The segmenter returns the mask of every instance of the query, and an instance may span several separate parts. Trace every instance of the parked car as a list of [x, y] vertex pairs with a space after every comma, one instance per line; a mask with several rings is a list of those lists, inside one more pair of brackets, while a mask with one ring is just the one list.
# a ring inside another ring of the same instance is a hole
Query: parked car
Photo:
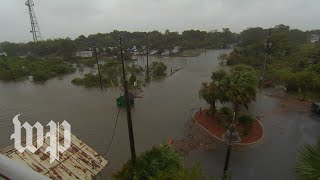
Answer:
[[320, 113], [320, 102], [313, 102], [311, 106], [311, 110], [315, 112]]

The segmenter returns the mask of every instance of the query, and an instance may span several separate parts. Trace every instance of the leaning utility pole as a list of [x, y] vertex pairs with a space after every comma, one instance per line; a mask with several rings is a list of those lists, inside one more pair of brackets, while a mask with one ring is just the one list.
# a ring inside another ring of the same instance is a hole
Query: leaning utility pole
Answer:
[[261, 79], [260, 84], [260, 88], [262, 88], [265, 76], [265, 72], [266, 66], [268, 55], [270, 52], [271, 44], [270, 39], [271, 33], [271, 29], [270, 27], [269, 32], [267, 39], [267, 43], [265, 43], [265, 58], [263, 68]]
[[122, 65], [123, 79], [124, 91], [126, 104], [127, 118], [128, 129], [130, 145], [131, 155], [132, 164], [135, 165], [136, 157], [135, 146], [134, 141], [134, 137], [132, 121], [131, 113], [131, 109], [129, 101], [128, 83], [126, 79], [124, 61], [123, 54], [122, 39], [120, 34], [119, 37], [120, 45], [121, 57]]
[[92, 41], [95, 54], [96, 64], [97, 64], [98, 72], [100, 83], [101, 90], [103, 90], [102, 80], [100, 72], [99, 64], [98, 59], [98, 54], [95, 41], [94, 36], [93, 37], [93, 41]]
[[147, 55], [146, 53], [147, 61], [147, 72], [146, 70], [147, 75], [147, 79], [149, 79], [149, 65], [148, 61], [149, 55], [149, 51], [148, 38], [148, 34], [147, 32], [146, 39], [146, 45]]
[[33, 0], [27, 0], [25, 3], [25, 4], [28, 8], [30, 19], [31, 25], [31, 29], [30, 33], [31, 32], [33, 36], [33, 41], [36, 42], [40, 40], [41, 40], [41, 35], [39, 25], [37, 21], [37, 20], [34, 9], [34, 4]]

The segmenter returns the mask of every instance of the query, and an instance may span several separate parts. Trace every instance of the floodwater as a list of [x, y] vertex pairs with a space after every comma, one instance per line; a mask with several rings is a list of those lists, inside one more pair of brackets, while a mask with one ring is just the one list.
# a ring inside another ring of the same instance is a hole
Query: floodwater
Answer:
[[[79, 72], [62, 77], [63, 79], [56, 78], [48, 81], [44, 84], [35, 84], [29, 81], [8, 83], [0, 82], [0, 149], [13, 143], [10, 139], [13, 129], [12, 119], [15, 115], [20, 114], [19, 120], [23, 122], [28, 121], [31, 125], [38, 121], [44, 126], [51, 120], [57, 122], [68, 121], [71, 125], [73, 133], [99, 153], [104, 153], [110, 141], [118, 110], [115, 99], [121, 94], [117, 88], [109, 88], [102, 92], [99, 88], [86, 88], [74, 85], [70, 82], [73, 78], [81, 76]], [[210, 79], [211, 72], [220, 68], [217, 58], [221, 53], [227, 53], [231, 50], [209, 50], [206, 54], [196, 57], [185, 58], [181, 57], [170, 57], [166, 58], [150, 57], [150, 64], [155, 60], [164, 62], [168, 67], [168, 73], [173, 69], [183, 68], [179, 71], [163, 80], [152, 81], [148, 87], [144, 88], [144, 97], [136, 100], [132, 112], [135, 141], [137, 153], [147, 150], [153, 146], [165, 142], [170, 138], [181, 138], [184, 133], [184, 123], [191, 119], [192, 109], [207, 105], [204, 101], [199, 99], [198, 91], [201, 83]], [[232, 151], [230, 168], [233, 179], [293, 179], [293, 172], [292, 168], [297, 148], [305, 143], [314, 141], [316, 136], [320, 136], [320, 121], [318, 117], [302, 112], [279, 112], [278, 115], [270, 112], [280, 106], [279, 101], [260, 94], [257, 100], [257, 105], [251, 107], [253, 112], [260, 115], [264, 115], [263, 123], [265, 131], [265, 138], [260, 144]], [[126, 116], [125, 109], [120, 111], [119, 120], [112, 146], [106, 156], [109, 163], [102, 173], [103, 179], [110, 179], [112, 173], [119, 169], [130, 157], [130, 151], [128, 139]], [[196, 151], [192, 152], [186, 160], [188, 162], [200, 162], [206, 173], [219, 179], [222, 172], [226, 146], [219, 142], [217, 150], [212, 152]], [[139, 57], [137, 64], [142, 65], [146, 64], [146, 59]]]
[[[20, 114], [19, 119], [22, 123], [26, 121], [32, 124], [38, 121], [44, 126], [51, 120], [59, 123], [66, 119], [71, 125], [72, 129], [72, 133], [89, 145], [98, 152], [102, 154], [106, 149], [111, 137], [118, 110], [116, 104], [116, 99], [120, 93], [117, 88], [110, 88], [103, 92], [98, 88], [86, 88], [73, 85], [70, 81], [74, 78], [80, 76], [80, 73], [73, 74], [64, 76], [62, 80], [57, 78], [48, 81], [44, 84], [35, 84], [29, 81], [8, 83], [0, 82], [0, 149], [14, 143], [10, 140], [10, 136], [13, 132], [13, 126], [12, 119], [15, 115]], [[177, 138], [183, 136], [184, 122], [190, 119], [190, 109], [197, 107], [201, 104], [198, 94], [198, 90], [202, 81], [207, 81], [210, 77], [211, 72], [218, 68], [218, 55], [223, 52], [229, 52], [229, 50], [221, 50], [217, 51], [213, 50], [206, 53], [198, 57], [183, 58], [179, 57], [164, 58], [150, 57], [150, 65], [154, 59], [164, 62], [168, 67], [167, 71], [170, 72], [172, 66], [173, 69], [184, 68], [167, 78], [151, 82], [149, 86], [144, 89], [144, 97], [140, 99], [136, 99], [134, 108], [132, 110], [133, 124], [135, 137], [136, 149], [138, 153], [150, 148], [154, 145], [158, 145], [172, 137]], [[105, 158], [111, 163], [104, 170], [102, 175], [106, 177], [119, 168], [130, 157], [130, 153], [127, 130], [126, 114], [125, 110], [121, 110], [113, 144]], [[146, 63], [146, 58], [139, 58], [138, 65], [142, 65]]]

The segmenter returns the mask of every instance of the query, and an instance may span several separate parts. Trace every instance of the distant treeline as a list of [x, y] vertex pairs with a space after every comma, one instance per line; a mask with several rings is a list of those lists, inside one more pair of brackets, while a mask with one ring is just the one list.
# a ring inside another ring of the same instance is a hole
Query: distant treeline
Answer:
[[[167, 49], [171, 49], [176, 46], [180, 46], [184, 49], [198, 49], [205, 48], [210, 49], [221, 48], [225, 48], [227, 45], [241, 42], [241, 46], [249, 46], [253, 44], [261, 46], [265, 40], [269, 29], [264, 29], [260, 27], [256, 27], [254, 28], [249, 28], [238, 34], [230, 31], [230, 28], [223, 28], [222, 31], [214, 31], [186, 30], [181, 33], [168, 31], [167, 29], [164, 33], [157, 31], [147, 32], [137, 32], [119, 31], [115, 30], [109, 33], [100, 33], [87, 36], [81, 35], [73, 40], [69, 38], [61, 39], [50, 39], [36, 43], [32, 42], [24, 43], [16, 43], [4, 42], [0, 43], [0, 48], [11, 57], [20, 56], [56, 57], [60, 57], [71, 58], [77, 50], [78, 51], [89, 50], [92, 46], [93, 35], [95, 37], [96, 45], [100, 50], [116, 56], [119, 51], [118, 49], [114, 48], [109, 49], [108, 47], [118, 47], [119, 43], [119, 37], [120, 33], [123, 37], [125, 49], [135, 46], [140, 51], [146, 44], [146, 36], [148, 36], [149, 45], [150, 49], [157, 49], [160, 53]], [[320, 30], [303, 31], [296, 29], [290, 29], [289, 26], [283, 25], [279, 25], [272, 29], [278, 31], [286, 31], [285, 38], [287, 38], [289, 43], [302, 43], [309, 42], [310, 37], [312, 34], [316, 34], [320, 35]], [[261, 47], [255, 46], [248, 48], [260, 50]], [[283, 38], [284, 35], [280, 34], [278, 38]]]
[[[109, 33], [99, 33], [94, 35], [97, 49], [106, 51], [111, 54], [117, 55], [116, 52], [107, 47], [117, 47], [119, 44], [119, 35], [121, 34], [123, 38], [125, 48], [136, 46], [138, 50], [146, 45], [146, 37], [148, 34], [148, 40], [150, 49], [157, 49], [160, 53], [166, 49], [171, 49], [176, 46], [180, 46], [185, 49], [208, 48], [224, 48], [228, 44], [234, 43], [238, 41], [236, 33], [232, 33], [228, 28], [223, 28], [223, 31], [215, 31], [209, 32], [197, 30], [186, 30], [181, 33], [168, 31], [167, 29], [164, 34], [158, 31], [153, 31], [148, 33], [144, 32], [135, 32], [119, 31], [115, 30]], [[10, 56], [38, 56], [42, 57], [49, 56], [55, 57], [57, 56], [71, 58], [75, 51], [88, 50], [92, 47], [93, 34], [87, 37], [82, 35], [73, 40], [69, 38], [63, 39], [58, 39], [41, 41], [36, 43], [32, 42], [26, 43], [18, 43], [2, 42], [0, 45], [5, 52]]]

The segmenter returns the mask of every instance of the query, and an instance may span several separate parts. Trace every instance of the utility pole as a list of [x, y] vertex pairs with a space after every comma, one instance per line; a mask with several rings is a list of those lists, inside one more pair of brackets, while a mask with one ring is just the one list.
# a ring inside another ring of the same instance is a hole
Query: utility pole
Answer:
[[266, 66], [268, 55], [270, 52], [271, 45], [272, 45], [270, 41], [271, 32], [271, 28], [270, 27], [267, 39], [267, 43], [265, 43], [265, 59], [264, 61], [263, 70], [260, 83], [260, 89], [262, 88], [265, 76], [265, 72]]
[[230, 128], [230, 132], [231, 134], [229, 139], [228, 144], [225, 160], [223, 172], [222, 180], [226, 179], [228, 176], [228, 171], [229, 163], [232, 147], [232, 143], [233, 133], [235, 130], [235, 125], [234, 127], [235, 121], [235, 113], [234, 111], [233, 117], [232, 124], [231, 122]]
[[133, 128], [132, 121], [131, 113], [131, 109], [129, 101], [128, 84], [127, 80], [126, 79], [124, 62], [123, 53], [122, 39], [120, 34], [119, 36], [120, 46], [121, 55], [122, 67], [123, 77], [124, 91], [126, 104], [127, 118], [128, 129], [130, 145], [131, 155], [132, 164], [135, 165], [136, 157], [135, 147], [134, 138]]
[[149, 79], [149, 65], [148, 61], [149, 55], [149, 51], [148, 38], [148, 34], [147, 32], [146, 39], [146, 45], [147, 55], [146, 53], [147, 61], [147, 73], [146, 71], [147, 75], [147, 79]]
[[93, 41], [92, 41], [95, 54], [95, 56], [98, 72], [100, 82], [100, 86], [101, 90], [103, 90], [102, 79], [101, 77], [99, 63], [98, 58], [98, 54], [95, 41], [94, 36], [92, 37]]

